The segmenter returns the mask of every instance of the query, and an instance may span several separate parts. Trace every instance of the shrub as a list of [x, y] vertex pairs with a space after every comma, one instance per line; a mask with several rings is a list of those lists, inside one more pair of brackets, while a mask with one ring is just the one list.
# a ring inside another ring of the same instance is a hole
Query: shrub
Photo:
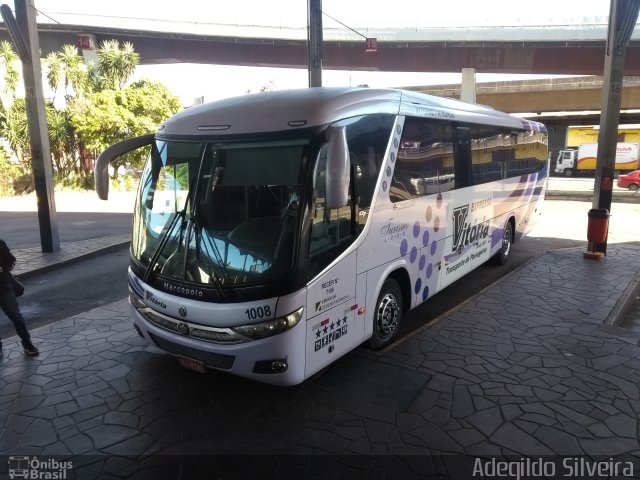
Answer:
[[3, 172], [0, 176], [0, 197], [10, 197], [17, 194], [15, 183], [16, 179], [20, 177], [22, 174], [21, 170], [17, 164], [8, 159], [6, 153], [3, 148], [0, 148], [0, 172]]

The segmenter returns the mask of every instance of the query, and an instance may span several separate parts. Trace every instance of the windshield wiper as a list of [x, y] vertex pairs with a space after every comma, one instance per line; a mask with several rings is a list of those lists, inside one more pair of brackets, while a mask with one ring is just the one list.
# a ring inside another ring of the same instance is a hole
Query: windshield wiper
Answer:
[[[192, 229], [196, 239], [196, 257], [201, 257], [207, 262], [207, 272], [211, 281], [221, 298], [228, 298], [229, 291], [224, 286], [224, 279], [228, 278], [224, 260], [221, 256], [218, 248], [208, 235], [203, 235], [201, 231], [201, 227], [196, 219], [193, 219], [193, 225]], [[213, 251], [212, 254], [216, 262], [212, 262], [209, 255], [209, 250], [207, 246]], [[222, 271], [223, 275], [221, 280], [217, 273], [218, 269]], [[207, 243], [203, 242], [203, 238], [207, 238]], [[217, 261], [219, 269], [215, 266]], [[201, 251], [201, 247], [204, 252], [203, 255]]]
[[143, 276], [143, 281], [147, 283], [154, 268], [157, 264], [158, 259], [165, 247], [168, 240], [178, 224], [178, 220], [182, 219], [179, 226], [183, 225], [186, 214], [186, 204], [185, 207], [182, 211], [176, 212], [170, 223], [161, 235], [160, 241], [151, 258]]
[[[143, 276], [143, 280], [145, 283], [149, 283], [149, 279], [153, 271], [157, 264], [158, 260], [174, 230], [180, 218], [179, 224], [182, 229], [186, 217], [186, 213], [190, 202], [190, 194], [193, 187], [193, 182], [197, 180], [193, 178], [190, 183], [186, 200], [182, 210], [174, 212], [174, 216], [168, 226], [163, 231], [160, 236], [160, 240], [146, 268]], [[174, 194], [175, 192], [175, 185], [174, 187]]]
[[[189, 197], [193, 206], [191, 212], [187, 227], [187, 246], [193, 231], [195, 233], [196, 247], [196, 257], [200, 256], [200, 250], [203, 236], [201, 232], [201, 226], [198, 217], [200, 207], [198, 202], [200, 190], [200, 182], [196, 180], [195, 189], [190, 188]], [[209, 277], [220, 297], [227, 297], [227, 291], [224, 287], [225, 280], [227, 280], [228, 276], [224, 261], [215, 242], [208, 242], [213, 251], [214, 257], [220, 268], [214, 268], [214, 262], [209, 261]], [[197, 177], [198, 179], [203, 178], [203, 170], [206, 156], [211, 147], [204, 148], [199, 167]], [[215, 165], [210, 166], [212, 172], [217, 165], [218, 160], [214, 155]], [[184, 268], [187, 269], [187, 260], [185, 257], [185, 263]], [[217, 275], [217, 271], [221, 271], [222, 275]], [[218, 180], [212, 178], [212, 182]]]

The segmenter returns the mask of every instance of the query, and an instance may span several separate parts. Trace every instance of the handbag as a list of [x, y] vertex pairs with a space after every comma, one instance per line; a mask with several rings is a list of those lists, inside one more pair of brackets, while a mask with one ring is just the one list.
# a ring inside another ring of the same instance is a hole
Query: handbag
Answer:
[[9, 274], [10, 282], [16, 297], [17, 297], [21, 296], [24, 292], [24, 286], [22, 282], [21, 282], [19, 278], [11, 274]]

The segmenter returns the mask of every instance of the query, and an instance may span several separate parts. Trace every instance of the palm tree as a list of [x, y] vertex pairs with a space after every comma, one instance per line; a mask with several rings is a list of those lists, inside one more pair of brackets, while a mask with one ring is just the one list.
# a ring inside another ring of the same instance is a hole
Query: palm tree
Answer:
[[139, 54], [135, 52], [133, 46], [130, 42], [126, 42], [121, 46], [117, 40], [105, 40], [100, 46], [97, 52], [98, 58], [97, 72], [98, 78], [98, 83], [102, 88], [119, 89], [123, 88], [126, 83], [134, 72], [139, 63]]
[[75, 134], [70, 122], [68, 114], [66, 110], [57, 110], [53, 104], [46, 105], [46, 114], [48, 129], [51, 155], [57, 175], [64, 177], [69, 175], [72, 171], [77, 170], [77, 163], [74, 156], [75, 144]]
[[15, 97], [19, 78], [19, 71], [17, 67], [18, 56], [15, 52], [11, 43], [7, 41], [0, 41], [0, 66], [4, 69], [2, 77], [4, 97], [0, 100], [0, 136], [4, 138], [15, 155], [21, 162], [21, 171], [30, 167], [29, 163], [28, 130], [25, 103], [24, 99]]
[[[67, 43], [59, 54], [64, 70], [64, 74], [65, 98], [68, 100], [74, 97], [83, 97], [87, 92], [89, 88], [89, 79], [88, 70], [81, 55], [79, 54], [76, 46], [68, 44]], [[74, 91], [72, 96], [69, 92], [69, 86]]]
[[3, 78], [4, 86], [4, 93], [8, 93], [15, 95], [16, 90], [19, 77], [18, 69], [16, 68], [15, 63], [18, 59], [18, 57], [9, 41], [0, 41], [0, 60], [4, 69], [4, 74]]
[[56, 52], [50, 52], [46, 57], [44, 63], [48, 66], [47, 77], [47, 81], [49, 86], [53, 92], [53, 97], [52, 102], [54, 102], [57, 90], [61, 82], [63, 72], [62, 68], [63, 68], [61, 56]]
[[12, 103], [5, 111], [3, 134], [16, 156], [21, 162], [24, 168], [28, 168], [30, 164], [29, 134], [27, 121], [25, 99], [23, 98], [16, 98]]

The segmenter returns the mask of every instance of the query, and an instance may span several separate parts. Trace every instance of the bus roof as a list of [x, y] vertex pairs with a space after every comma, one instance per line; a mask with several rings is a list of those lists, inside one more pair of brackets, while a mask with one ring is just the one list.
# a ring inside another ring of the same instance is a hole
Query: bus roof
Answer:
[[486, 106], [468, 103], [453, 99], [395, 89], [387, 89], [318, 87], [262, 93], [230, 98], [192, 107], [181, 112], [168, 119], [158, 132], [163, 136], [228, 135], [284, 131], [325, 125], [341, 119], [367, 114], [396, 114], [492, 125], [544, 132], [544, 125], [506, 114]]

